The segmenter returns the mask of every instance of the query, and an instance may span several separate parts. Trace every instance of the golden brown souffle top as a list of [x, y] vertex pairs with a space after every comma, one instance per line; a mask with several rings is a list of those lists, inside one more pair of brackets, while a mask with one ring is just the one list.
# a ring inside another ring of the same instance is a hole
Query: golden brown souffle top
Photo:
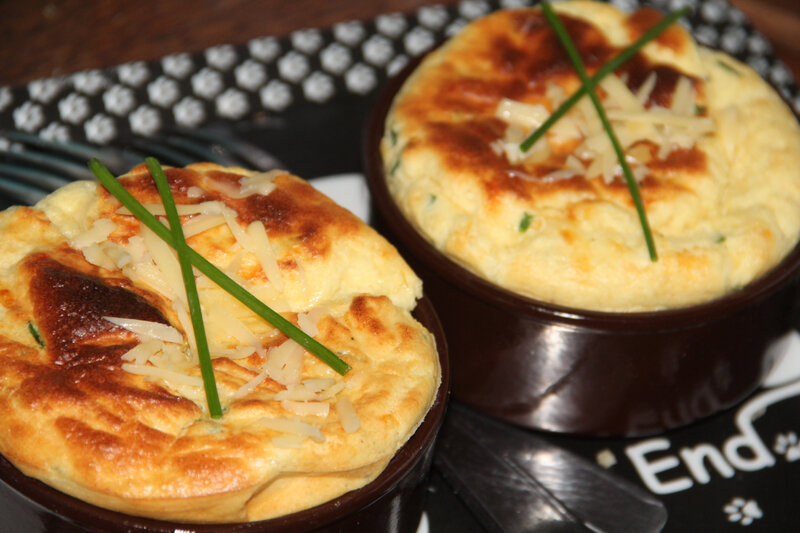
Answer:
[[[55, 192], [34, 207], [16, 207], [0, 213], [0, 452], [23, 472], [90, 503], [131, 514], [188, 522], [237, 522], [270, 518], [322, 503], [374, 480], [421, 422], [433, 400], [440, 378], [434, 339], [410, 314], [421, 292], [420, 282], [391, 245], [357, 218], [299, 178], [280, 171], [268, 177], [274, 187], [241, 196], [240, 182], [259, 174], [242, 169], [200, 164], [165, 171], [179, 207], [210, 206], [211, 212], [184, 214], [182, 221], [189, 245], [293, 323], [314, 322], [312, 335], [353, 367], [344, 377], [302, 349], [202, 275], [198, 286], [224, 417], [210, 419], [196, 358], [192, 359], [185, 310], [166, 271], [170, 263], [146, 229], [96, 182], [77, 182]], [[141, 165], [119, 180], [141, 202], [159, 205], [160, 199], [146, 166]], [[172, 326], [181, 336], [178, 342], [154, 340], [105, 319], [119, 317]], [[254, 221], [263, 224], [279, 275], [270, 269], [242, 242]], [[130, 350], [155, 343], [151, 356], [126, 358]], [[351, 406], [359, 427], [348, 426], [341, 409]], [[276, 368], [277, 353], [294, 353]]]
[[[784, 101], [751, 69], [727, 55], [699, 46], [682, 26], [673, 24], [599, 86], [598, 92], [635, 173], [658, 251], [658, 261], [651, 262], [631, 196], [609, 143], [586, 96], [528, 155], [508, 154], [533, 128], [524, 113], [538, 108], [538, 124], [581, 85], [577, 74], [557, 36], [538, 8], [502, 10], [477, 20], [424, 59], [399, 91], [389, 112], [382, 147], [387, 184], [399, 208], [421, 234], [451, 259], [495, 284], [525, 296], [570, 307], [625, 312], [679, 307], [707, 301], [735, 291], [772, 268], [796, 244], [800, 230], [800, 128]], [[663, 15], [649, 8], [627, 14], [607, 4], [578, 1], [553, 4], [591, 75], [660, 20]], [[515, 104], [523, 104], [527, 111], [516, 111]]]

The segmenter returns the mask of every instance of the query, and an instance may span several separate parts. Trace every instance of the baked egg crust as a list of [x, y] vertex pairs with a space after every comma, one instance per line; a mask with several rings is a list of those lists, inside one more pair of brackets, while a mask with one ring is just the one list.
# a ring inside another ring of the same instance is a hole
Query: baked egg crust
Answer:
[[[597, 90], [635, 174], [654, 236], [658, 260], [650, 261], [638, 217], [612, 148], [586, 96], [527, 153], [519, 152], [518, 144], [580, 86], [580, 80], [557, 37], [538, 8], [500, 10], [471, 23], [423, 60], [400, 89], [388, 113], [381, 145], [387, 184], [398, 207], [422, 236], [451, 259], [494, 284], [524, 296], [569, 307], [614, 312], [649, 311], [687, 306], [715, 299], [743, 287], [776, 265], [796, 244], [800, 230], [800, 129], [796, 118], [775, 91], [749, 67], [724, 54], [698, 45], [681, 25], [674, 24], [600, 84]], [[627, 14], [606, 3], [567, 1], [553, 4], [591, 75], [663, 17], [649, 8]]]
[[[441, 381], [434, 337], [410, 315], [421, 293], [421, 283], [392, 246], [373, 230], [299, 178], [277, 170], [264, 174], [204, 163], [164, 170], [178, 205], [189, 245], [259, 298], [344, 359], [353, 369], [342, 377], [201, 275], [196, 276], [224, 417], [209, 418], [183, 295], [175, 277], [176, 256], [95, 182], [75, 182], [49, 195], [34, 207], [16, 207], [0, 213], [0, 407], [0, 452], [23, 472], [84, 501], [129, 514], [191, 522], [233, 522], [265, 519], [318, 505], [375, 479], [426, 416]], [[157, 214], [160, 197], [145, 165], [140, 165], [119, 179], [131, 193]]]

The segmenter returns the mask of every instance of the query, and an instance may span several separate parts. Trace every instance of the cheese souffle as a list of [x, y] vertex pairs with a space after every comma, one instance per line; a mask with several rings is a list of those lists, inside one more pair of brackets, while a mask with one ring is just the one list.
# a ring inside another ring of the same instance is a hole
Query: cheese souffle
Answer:
[[[280, 171], [261, 173], [204, 163], [165, 170], [189, 245], [255, 296], [343, 359], [352, 369], [341, 376], [198, 272], [196, 278], [214, 371], [224, 414], [218, 420], [209, 416], [182, 278], [175, 253], [96, 182], [75, 182], [49, 195], [34, 207], [15, 207], [0, 213], [0, 452], [24, 473], [90, 503], [134, 515], [189, 522], [239, 522], [266, 519], [311, 507], [363, 486], [378, 476], [424, 419], [436, 396], [442, 375], [433, 336], [410, 315], [421, 295], [421, 283], [392, 246], [372, 229], [299, 178]], [[141, 164], [119, 180], [131, 194], [159, 217], [165, 212], [148, 168]]]
[[[612, 145], [589, 98], [585, 96], [526, 153], [518, 145], [582, 85], [559, 39], [539, 8], [500, 10], [473, 22], [422, 61], [398, 93], [387, 116], [381, 149], [387, 185], [398, 207], [421, 235], [449, 258], [496, 285], [530, 298], [573, 308], [615, 312], [650, 311], [687, 306], [712, 300], [741, 288], [771, 269], [796, 245], [800, 231], [800, 126], [780, 96], [749, 67], [722, 53], [698, 45], [681, 25], [675, 23], [599, 84], [597, 92], [637, 181], [658, 253], [657, 262], [650, 259], [639, 219]], [[650, 8], [627, 14], [608, 4], [569, 0], [552, 4], [577, 48], [590, 76], [663, 18]]]

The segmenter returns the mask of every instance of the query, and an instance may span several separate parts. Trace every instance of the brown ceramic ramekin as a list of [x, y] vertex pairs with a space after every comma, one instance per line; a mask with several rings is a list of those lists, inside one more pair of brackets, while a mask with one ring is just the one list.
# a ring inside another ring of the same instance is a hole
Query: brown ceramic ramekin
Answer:
[[138, 532], [147, 533], [292, 533], [308, 531], [318, 532], [376, 533], [387, 532], [414, 533], [418, 528], [422, 516], [427, 475], [431, 464], [435, 439], [444, 418], [449, 391], [449, 371], [448, 352], [441, 325], [428, 298], [422, 298], [414, 313], [415, 317], [433, 333], [436, 339], [442, 373], [442, 381], [433, 406], [416, 432], [398, 452], [381, 475], [363, 488], [350, 492], [317, 507], [265, 521], [224, 524], [201, 524], [179, 523], [132, 516], [97, 507], [62, 493], [37, 480], [24, 475], [0, 455], [0, 530], [4, 533], [85, 533], [89, 532], [120, 533]]
[[455, 263], [427, 242], [400, 212], [387, 188], [379, 146], [387, 113], [395, 94], [415, 66], [414, 62], [388, 82], [374, 103], [365, 132], [365, 171], [374, 206], [373, 223], [394, 243], [424, 281], [425, 290], [434, 303], [447, 335], [452, 367], [453, 397], [487, 414], [527, 427], [551, 431], [593, 435], [640, 435], [684, 425], [731, 406], [754, 390], [784, 348], [797, 311], [800, 246], [796, 247], [777, 267], [760, 279], [733, 294], [705, 304], [678, 309], [643, 313], [601, 313], [563, 307], [527, 298], [498, 287]]

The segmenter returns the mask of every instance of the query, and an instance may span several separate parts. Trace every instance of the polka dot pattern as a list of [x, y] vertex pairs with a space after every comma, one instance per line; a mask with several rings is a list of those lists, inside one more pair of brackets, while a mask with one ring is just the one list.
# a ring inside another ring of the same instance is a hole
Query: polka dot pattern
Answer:
[[[63, 77], [37, 80], [20, 87], [0, 87], [0, 128], [15, 129], [55, 139], [85, 141], [101, 144], [120, 142], [132, 134], [147, 136], [173, 126], [195, 128], [214, 121], [236, 121], [263, 114], [279, 114], [301, 104], [329, 105], [346, 96], [369, 96], [385, 79], [400, 70], [412, 57], [425, 53], [442, 40], [458, 32], [467, 22], [497, 9], [534, 5], [534, 0], [464, 0], [458, 4], [425, 6], [410, 14], [388, 13], [369, 21], [346, 21], [324, 29], [303, 29], [284, 37], [262, 37], [243, 44], [219, 45], [197, 53], [174, 54], [153, 62], [136, 62], [100, 70], [85, 71]], [[743, 14], [723, 0], [608, 0], [622, 9], [631, 10], [644, 5], [665, 11], [691, 6], [694, 14], [683, 22], [701, 43], [724, 50], [752, 66], [800, 110], [796, 83], [788, 69], [775, 57], [769, 43], [750, 24]]]

